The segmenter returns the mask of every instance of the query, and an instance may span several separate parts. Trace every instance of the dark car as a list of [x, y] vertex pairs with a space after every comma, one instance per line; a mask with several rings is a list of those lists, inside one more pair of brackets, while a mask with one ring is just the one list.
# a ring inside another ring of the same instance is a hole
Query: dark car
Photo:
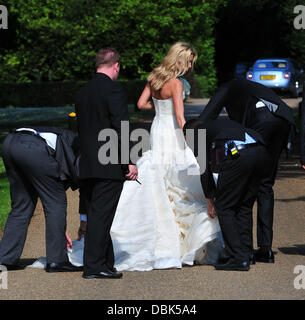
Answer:
[[238, 62], [235, 66], [233, 78], [238, 79], [244, 79], [248, 70], [251, 66], [252, 64], [249, 62]]
[[289, 92], [292, 97], [297, 98], [303, 86], [303, 70], [296, 70], [292, 63], [289, 59], [273, 58], [275, 59], [262, 59], [256, 60], [254, 64], [247, 73], [247, 80], [254, 81], [260, 83], [268, 87], [282, 91]]

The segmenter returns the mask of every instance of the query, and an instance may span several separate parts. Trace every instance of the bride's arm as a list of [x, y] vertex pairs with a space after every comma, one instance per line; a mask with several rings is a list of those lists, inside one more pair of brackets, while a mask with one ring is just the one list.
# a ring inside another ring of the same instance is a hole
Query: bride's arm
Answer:
[[183, 127], [186, 121], [184, 116], [184, 112], [183, 93], [183, 87], [182, 82], [178, 79], [173, 79], [171, 88], [174, 107], [176, 119], [180, 128], [183, 132]]
[[150, 85], [151, 84], [147, 83], [138, 101], [137, 105], [139, 109], [143, 109], [148, 110], [153, 108], [153, 104], [151, 100], [150, 101], [151, 95], [151, 90]]

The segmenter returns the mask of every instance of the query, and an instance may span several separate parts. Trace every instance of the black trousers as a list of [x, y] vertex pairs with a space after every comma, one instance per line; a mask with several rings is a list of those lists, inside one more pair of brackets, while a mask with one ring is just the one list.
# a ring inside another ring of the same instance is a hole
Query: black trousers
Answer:
[[21, 256], [24, 246], [30, 221], [33, 214], [39, 197], [43, 206], [45, 218], [46, 255], [47, 263], [59, 263], [68, 261], [66, 245], [67, 241], [65, 236], [66, 226], [66, 209], [67, 205], [65, 188], [62, 182], [59, 178], [58, 164], [50, 152], [50, 150], [46, 143], [35, 136], [21, 133], [13, 133], [8, 135], [4, 141], [2, 150], [4, 163], [10, 185], [11, 205], [12, 209], [9, 215], [6, 223], [4, 233], [0, 245], [0, 262], [7, 264], [17, 264]]
[[252, 232], [253, 224], [252, 211], [261, 179], [264, 174], [264, 164], [266, 160], [266, 151], [264, 146], [257, 146], [251, 148], [240, 150], [240, 155], [237, 159], [233, 159], [228, 156], [219, 164], [219, 173], [214, 201], [215, 209], [218, 216], [221, 229], [229, 256], [236, 261], [248, 261], [253, 249], [253, 239]]
[[269, 146], [267, 147], [268, 159], [265, 164], [266, 168], [266, 173], [261, 182], [257, 198], [257, 245], [264, 250], [271, 250], [272, 247], [273, 233], [274, 205], [274, 194], [273, 187], [275, 182], [279, 159], [284, 146], [288, 139], [289, 131], [288, 123], [284, 120], [274, 117], [273, 129], [273, 137]]
[[110, 230], [123, 186], [124, 181], [105, 179], [89, 179], [83, 181], [83, 186], [82, 190], [87, 200], [88, 213], [87, 216], [87, 226], [85, 238], [84, 259], [84, 273], [89, 274], [101, 272], [113, 267], [114, 263], [114, 256], [112, 240], [110, 234]]

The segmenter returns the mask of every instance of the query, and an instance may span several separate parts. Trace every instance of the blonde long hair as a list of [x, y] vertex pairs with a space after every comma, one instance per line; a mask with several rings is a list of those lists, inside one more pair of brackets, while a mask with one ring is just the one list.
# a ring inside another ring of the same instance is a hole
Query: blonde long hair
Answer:
[[192, 71], [194, 63], [197, 59], [198, 55], [194, 48], [191, 47], [188, 43], [182, 42], [178, 42], [172, 45], [167, 54], [162, 61], [161, 64], [152, 70], [147, 79], [151, 86], [152, 90], [158, 91], [162, 88], [165, 83], [171, 79], [176, 78], [185, 74], [189, 69], [189, 65], [192, 54], [193, 58]]

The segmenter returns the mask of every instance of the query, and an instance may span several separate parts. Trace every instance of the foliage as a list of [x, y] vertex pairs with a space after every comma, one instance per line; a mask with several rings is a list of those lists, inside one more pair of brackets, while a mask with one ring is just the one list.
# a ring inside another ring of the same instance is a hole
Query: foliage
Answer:
[[196, 96], [199, 97], [205, 98], [209, 97], [211, 92], [217, 87], [216, 78], [210, 79], [209, 77], [201, 75], [195, 75], [195, 78], [197, 82], [199, 89], [199, 94]]
[[[54, 107], [71, 105], [75, 105], [75, 97], [78, 91], [85, 83], [85, 81], [77, 81], [65, 82], [55, 81], [53, 82], [10, 83], [0, 83], [0, 108], [11, 107], [22, 107], [26, 108], [37, 107]], [[123, 81], [119, 80], [125, 91], [128, 103], [133, 104], [137, 101], [141, 93], [145, 86], [146, 82], [145, 80], [133, 80]]]
[[300, 0], [287, 0], [279, 6], [282, 8], [279, 12], [279, 19], [285, 24], [287, 28], [287, 32], [283, 35], [283, 39], [285, 43], [289, 49], [290, 55], [294, 62], [296, 67], [305, 69], [305, 30], [301, 29], [295, 29], [293, 22], [297, 15], [298, 14], [294, 14], [293, 10], [295, 6], [302, 4]]
[[231, 70], [237, 61], [252, 61], [260, 57], [283, 56], [292, 58], [298, 68], [304, 68], [305, 54], [305, 30], [296, 30], [293, 26], [294, 15], [293, 8], [301, 2], [297, 0], [280, 1], [276, 0], [158, 0], [151, 1], [145, 0], [72, 0], [68, 1], [62, 0], [6, 0], [9, 16], [9, 30], [0, 30], [1, 39], [0, 56], [0, 82], [76, 81], [89, 79], [94, 71], [94, 61], [97, 50], [102, 47], [109, 46], [117, 48], [121, 55], [121, 79], [145, 79], [150, 70], [159, 63], [171, 44], [179, 40], [192, 43], [199, 53], [199, 58], [195, 68], [196, 78], [202, 83], [206, 82], [204, 90], [209, 94], [216, 84], [215, 55], [218, 72], [217, 79], [231, 77]]
[[9, 183], [6, 174], [5, 169], [2, 158], [0, 157], [0, 208], [0, 228], [4, 226], [5, 222], [10, 211], [10, 196]]
[[115, 47], [121, 54], [122, 78], [131, 79], [145, 79], [150, 70], [159, 63], [171, 44], [177, 41], [186, 41], [192, 43], [200, 55], [195, 71], [206, 76], [213, 82], [216, 76], [214, 65], [214, 43], [213, 32], [216, 21], [216, 10], [226, 1], [222, 0], [157, 0], [153, 1], [143, 0], [109, 0], [105, 1], [91, 0], [47, 0], [43, 1], [31, 0], [7, 0], [7, 6], [9, 13], [9, 28], [4, 46], [0, 51], [0, 81], [15, 81], [20, 82], [43, 81], [61, 81], [82, 80], [90, 78], [94, 68], [95, 54], [99, 48], [108, 46]]

